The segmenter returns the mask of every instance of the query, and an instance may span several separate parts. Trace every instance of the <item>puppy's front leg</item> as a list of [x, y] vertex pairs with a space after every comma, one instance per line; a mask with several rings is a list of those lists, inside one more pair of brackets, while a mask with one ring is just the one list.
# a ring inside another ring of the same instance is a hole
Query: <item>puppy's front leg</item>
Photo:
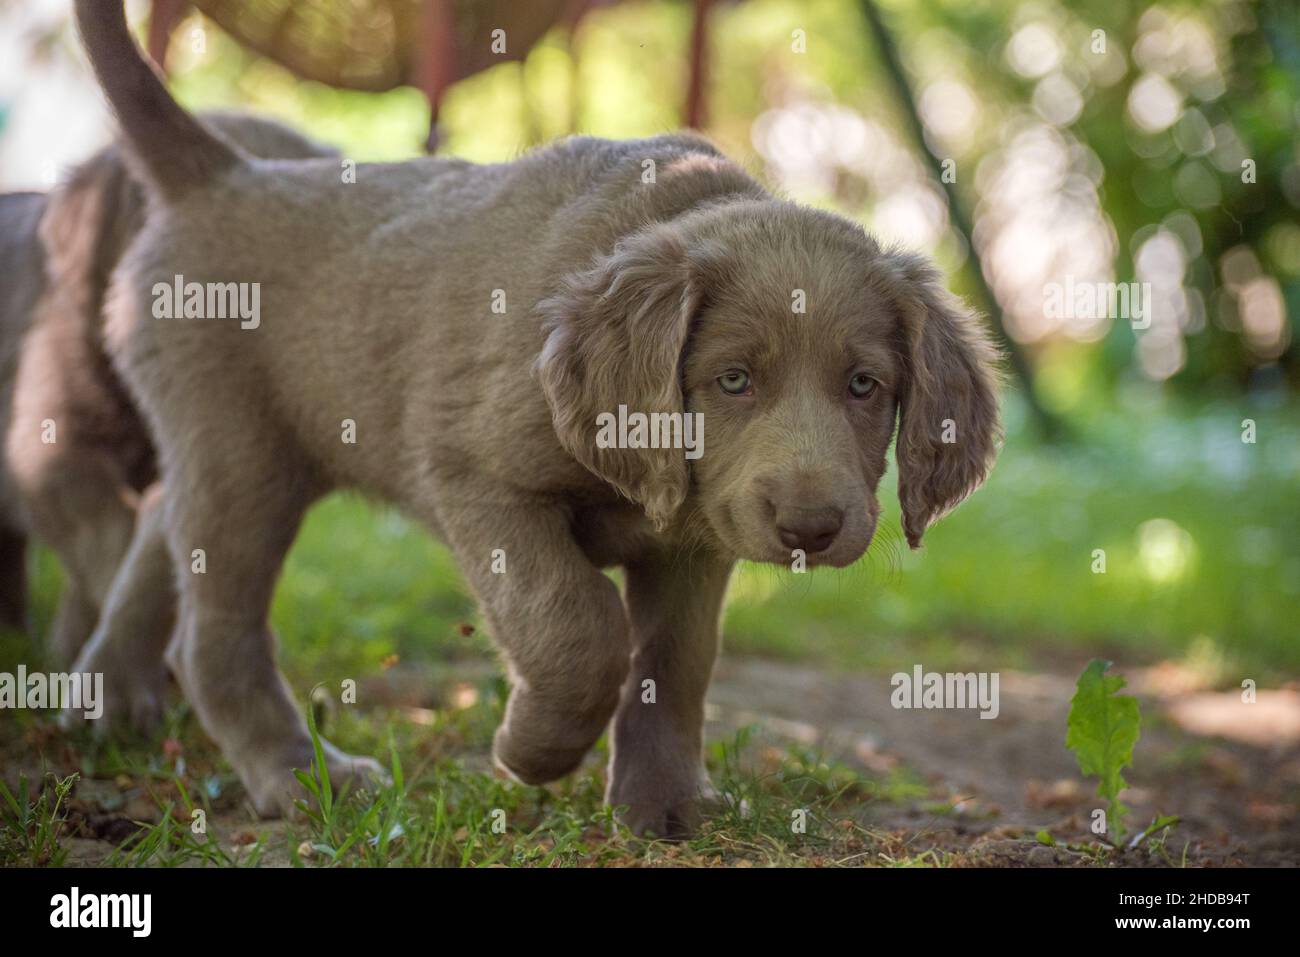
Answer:
[[634, 832], [672, 838], [684, 837], [698, 824], [700, 800], [712, 791], [702, 760], [704, 702], [719, 644], [719, 615], [732, 564], [709, 556], [671, 556], [627, 566], [627, 601], [635, 652], [614, 723], [607, 801], [612, 806], [627, 805], [624, 821]]
[[616, 586], [593, 566], [572, 537], [567, 512], [549, 505], [529, 504], [483, 490], [473, 502], [447, 502], [440, 523], [463, 571], [478, 594], [493, 637], [505, 656], [513, 686], [503, 722], [494, 740], [494, 757], [499, 765], [524, 783], [541, 784], [573, 771], [606, 727], [617, 703], [630, 658], [626, 614]]

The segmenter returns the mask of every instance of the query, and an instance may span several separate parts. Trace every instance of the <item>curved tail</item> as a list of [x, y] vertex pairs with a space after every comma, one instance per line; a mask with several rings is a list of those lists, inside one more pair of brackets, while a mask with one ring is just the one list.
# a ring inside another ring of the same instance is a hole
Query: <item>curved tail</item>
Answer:
[[190, 189], [243, 162], [240, 152], [211, 133], [173, 99], [156, 73], [138, 49], [128, 27], [122, 0], [75, 0], [76, 18], [82, 39], [98, 79], [120, 123], [134, 170], [154, 192], [166, 199], [178, 198]]

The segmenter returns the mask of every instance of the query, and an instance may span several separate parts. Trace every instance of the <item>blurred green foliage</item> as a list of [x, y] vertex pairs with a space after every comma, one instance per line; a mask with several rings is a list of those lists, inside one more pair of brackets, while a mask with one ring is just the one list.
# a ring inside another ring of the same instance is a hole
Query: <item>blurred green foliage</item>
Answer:
[[[949, 119], [929, 126], [931, 151], [956, 163], [958, 194], [975, 214], [983, 245], [995, 247], [1001, 223], [989, 182], [1026, 150], [1025, 134], [1039, 131], [1070, 157], [1058, 192], [1096, 192], [1102, 234], [1078, 237], [1078, 244], [1106, 241], [1114, 281], [1147, 280], [1137, 261], [1144, 244], [1157, 234], [1173, 238], [1181, 249], [1182, 270], [1172, 277], [1171, 318], [1145, 344], [1149, 362], [1135, 362], [1142, 333], [1120, 320], [1080, 335], [1059, 327], [1024, 331], [1046, 401], [1066, 412], [1136, 375], [1165, 380], [1185, 395], [1253, 390], [1272, 396], [1295, 378], [1294, 326], [1300, 311], [1300, 145], [1300, 13], [1292, 3], [1041, 0], [1032, 3], [889, 0], [880, 4], [903, 56], [922, 113]], [[898, 174], [863, 172], [871, 163], [824, 161], [813, 181], [788, 182], [759, 133], [765, 111], [805, 110], [810, 154], [818, 150], [816, 125], [845, 111], [887, 132], [888, 141], [868, 140], [863, 150], [903, 147], [913, 163], [923, 159], [904, 133], [903, 105], [893, 99], [857, 2], [850, 0], [749, 0], [716, 5], [712, 23], [707, 130], [731, 155], [797, 199], [834, 207], [875, 227]], [[478, 161], [498, 161], [545, 140], [576, 131], [617, 138], [648, 135], [678, 126], [685, 93], [690, 4], [662, 1], [621, 3], [589, 14], [573, 37], [558, 27], [522, 63], [502, 63], [453, 87], [441, 116], [446, 152]], [[210, 29], [205, 53], [192, 53], [180, 29], [173, 50], [176, 90], [192, 107], [245, 105], [289, 118], [360, 160], [413, 156], [427, 131], [427, 106], [413, 88], [377, 95], [342, 92], [300, 81]], [[942, 228], [930, 248], [970, 294], [964, 239]], [[1011, 265], [985, 249], [985, 273], [1006, 273]], [[1061, 280], [1073, 265], [1068, 259], [1049, 264]], [[1242, 160], [1253, 162], [1253, 182], [1243, 182]], [[1279, 297], [1286, 329], [1275, 330]], [[993, 283], [1007, 299], [1007, 282]]]

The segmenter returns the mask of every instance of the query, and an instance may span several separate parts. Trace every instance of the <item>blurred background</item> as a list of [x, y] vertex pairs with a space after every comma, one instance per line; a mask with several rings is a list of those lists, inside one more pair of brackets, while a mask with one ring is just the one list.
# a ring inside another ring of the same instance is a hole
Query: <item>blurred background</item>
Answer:
[[[933, 254], [958, 291], [984, 312], [1008, 352], [1007, 445], [988, 485], [931, 532], [922, 553], [901, 546], [896, 501], [888, 498], [882, 536], [859, 566], [832, 574], [743, 566], [734, 583], [724, 631], [728, 650], [844, 668], [1024, 667], [1096, 653], [1174, 668], [1186, 687], [1233, 687], [1245, 676], [1284, 684], [1300, 674], [1300, 431], [1295, 335], [1300, 300], [1300, 6], [1293, 3], [1030, 0], [809, 0], [635, 0], [627, 2], [456, 0], [165, 0], [127, 4], [141, 36], [187, 107], [249, 109], [282, 118], [358, 160], [403, 159], [426, 151], [494, 162], [570, 132], [633, 138], [693, 124], [778, 192], [852, 216], [882, 239]], [[475, 614], [444, 551], [398, 517], [345, 496], [317, 508], [294, 552], [275, 612], [285, 643], [319, 667], [374, 669], [382, 660], [483, 655], [483, 637], [460, 625]], [[111, 124], [77, 45], [67, 0], [0, 0], [0, 189], [45, 188], [110, 136]], [[1151, 297], [1145, 329], [1114, 312], [1050, 308], [1054, 284], [1145, 283]], [[47, 555], [38, 572], [48, 618], [58, 575]]]

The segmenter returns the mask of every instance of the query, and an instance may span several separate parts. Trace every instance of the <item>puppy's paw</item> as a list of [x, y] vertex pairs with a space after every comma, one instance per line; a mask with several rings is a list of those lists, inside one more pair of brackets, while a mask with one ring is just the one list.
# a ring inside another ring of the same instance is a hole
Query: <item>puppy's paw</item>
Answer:
[[[309, 741], [294, 748], [288, 757], [277, 760], [260, 760], [235, 766], [257, 814], [264, 818], [293, 817], [298, 812], [296, 802], [308, 799], [307, 791], [298, 780], [295, 770], [310, 771], [314, 758]], [[331, 788], [336, 796], [348, 790], [359, 788], [375, 789], [389, 785], [390, 778], [382, 766], [372, 758], [348, 755], [327, 742], [322, 741]]]
[[72, 673], [90, 674], [98, 696], [93, 703], [83, 700], [81, 708], [64, 708], [59, 717], [61, 727], [69, 731], [85, 722], [91, 724], [96, 735], [105, 736], [112, 729], [128, 728], [141, 733], [150, 733], [161, 724], [165, 708], [168, 683], [168, 674], [161, 664], [125, 666], [96, 654], [92, 645], [85, 650], [72, 667]]
[[611, 778], [605, 802], [613, 808], [623, 808], [617, 812], [617, 819], [637, 836], [671, 840], [684, 840], [694, 835], [707, 812], [718, 807], [722, 800], [702, 767], [695, 773], [689, 767], [663, 768], [645, 767], [629, 775], [627, 768], [611, 768]]
[[610, 802], [612, 806], [627, 805], [616, 814], [618, 821], [640, 838], [682, 841], [691, 838], [698, 830], [703, 817], [701, 799], [694, 797], [687, 797], [666, 803], [659, 801], [634, 801]]
[[541, 785], [566, 776], [579, 766], [589, 747], [574, 748], [547, 746], [525, 736], [515, 735], [503, 724], [494, 735], [493, 756], [495, 765], [516, 781], [530, 785]]

